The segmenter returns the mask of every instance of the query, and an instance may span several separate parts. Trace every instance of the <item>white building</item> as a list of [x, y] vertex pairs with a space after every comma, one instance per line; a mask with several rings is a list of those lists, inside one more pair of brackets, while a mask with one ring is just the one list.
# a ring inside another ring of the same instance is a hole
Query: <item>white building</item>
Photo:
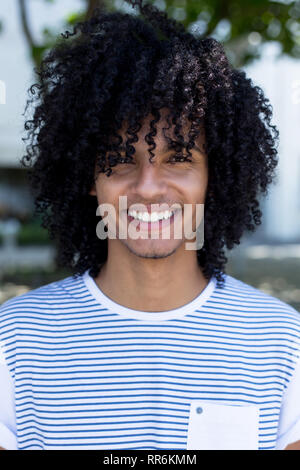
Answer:
[[270, 188], [269, 195], [265, 201], [264, 220], [263, 229], [265, 236], [269, 239], [288, 242], [300, 240], [300, 61], [286, 56], [276, 59], [279, 49], [276, 43], [265, 44], [263, 60], [255, 62], [244, 69], [257, 85], [261, 86], [273, 107], [273, 122], [277, 127], [280, 133], [279, 145], [278, 149], [279, 155], [278, 175], [276, 184]]

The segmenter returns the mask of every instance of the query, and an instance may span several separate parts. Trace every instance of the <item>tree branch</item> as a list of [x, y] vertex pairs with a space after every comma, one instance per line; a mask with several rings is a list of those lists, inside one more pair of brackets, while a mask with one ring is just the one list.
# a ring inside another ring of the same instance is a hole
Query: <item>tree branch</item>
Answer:
[[92, 16], [94, 9], [98, 7], [103, 9], [105, 5], [105, 0], [86, 0], [87, 2], [87, 8], [85, 18], [85, 20], [87, 20]]
[[37, 46], [30, 31], [28, 21], [27, 12], [25, 4], [25, 0], [19, 0], [19, 4], [21, 21], [22, 27], [26, 38], [31, 49]]

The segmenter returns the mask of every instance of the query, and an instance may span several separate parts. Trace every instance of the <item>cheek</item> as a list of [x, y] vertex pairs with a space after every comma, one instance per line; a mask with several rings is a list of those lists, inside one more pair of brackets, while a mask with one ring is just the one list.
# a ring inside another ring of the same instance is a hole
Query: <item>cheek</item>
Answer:
[[115, 205], [118, 201], [119, 194], [123, 194], [122, 189], [123, 185], [114, 181], [111, 177], [107, 177], [106, 175], [101, 175], [98, 179], [96, 183], [96, 188], [98, 204], [103, 203], [110, 203]]
[[207, 173], [203, 172], [201, 174], [195, 173], [186, 174], [182, 179], [181, 185], [184, 189], [184, 193], [186, 194], [186, 199], [188, 199], [192, 202], [197, 201], [204, 204], [208, 182]]

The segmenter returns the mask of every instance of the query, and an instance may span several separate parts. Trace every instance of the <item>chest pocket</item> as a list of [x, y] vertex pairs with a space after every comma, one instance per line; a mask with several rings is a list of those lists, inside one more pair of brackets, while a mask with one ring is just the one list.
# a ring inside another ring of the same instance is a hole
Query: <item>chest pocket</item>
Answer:
[[251, 405], [239, 406], [215, 403], [199, 400], [191, 400], [188, 430], [187, 449], [194, 450], [253, 450], [258, 449], [259, 419], [259, 405]]

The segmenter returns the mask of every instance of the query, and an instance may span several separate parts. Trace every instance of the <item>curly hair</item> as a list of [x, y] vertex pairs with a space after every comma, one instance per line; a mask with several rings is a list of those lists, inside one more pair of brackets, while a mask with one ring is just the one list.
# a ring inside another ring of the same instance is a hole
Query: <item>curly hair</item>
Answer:
[[33, 118], [25, 121], [28, 144], [21, 162], [28, 170], [30, 184], [35, 198], [35, 210], [42, 215], [42, 226], [48, 229], [50, 238], [57, 241], [57, 264], [71, 269], [75, 277], [88, 269], [91, 276], [96, 277], [107, 258], [108, 241], [97, 238], [95, 227], [98, 222], [96, 198], [88, 194], [94, 182], [94, 168], [110, 177], [111, 168], [121, 160], [120, 148], [123, 138], [117, 133], [126, 119], [127, 126], [126, 158], [131, 159], [135, 149], [131, 144], [138, 141], [137, 134], [141, 127], [140, 122], [151, 112], [154, 117], [145, 140], [150, 144], [150, 160], [154, 156], [156, 124], [161, 118], [160, 108], [168, 108], [167, 123], [174, 126], [174, 144], [180, 148], [183, 144], [183, 137], [180, 133], [182, 118], [186, 117], [191, 123], [187, 151], [189, 155], [203, 124], [205, 128], [205, 145], [209, 174], [204, 213], [204, 245], [197, 252], [197, 261], [207, 279], [214, 275], [219, 286], [223, 287], [226, 258], [224, 248], [231, 249], [238, 244], [245, 230], [253, 231], [261, 222], [262, 213], [259, 208], [259, 193], [266, 194], [268, 186], [275, 177], [274, 170], [277, 165], [276, 139], [279, 133], [275, 126], [271, 125], [272, 107], [260, 87], [254, 85], [242, 70], [236, 69], [229, 63], [221, 43], [210, 37], [196, 36], [186, 31], [183, 24], [168, 17], [166, 13], [151, 5], [143, 5], [142, 0], [125, 0], [140, 10], [138, 15], [96, 9], [89, 20], [77, 23], [71, 32], [67, 31], [46, 56], [37, 72], [39, 81], [30, 87], [31, 99], [27, 100], [25, 113], [29, 104], [35, 103]]

